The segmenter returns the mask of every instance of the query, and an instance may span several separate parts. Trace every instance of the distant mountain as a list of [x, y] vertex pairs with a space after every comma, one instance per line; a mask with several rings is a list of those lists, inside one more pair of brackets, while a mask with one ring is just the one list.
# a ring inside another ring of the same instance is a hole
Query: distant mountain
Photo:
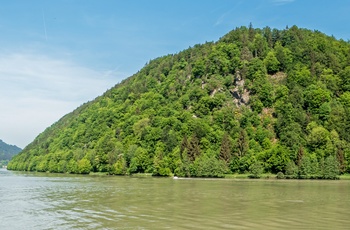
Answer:
[[341, 173], [350, 173], [350, 43], [324, 34], [295, 26], [281, 30], [268, 28], [255, 29], [250, 26], [237, 28], [222, 37], [219, 41], [196, 45], [178, 53], [164, 56], [151, 61], [136, 74], [126, 79], [91, 102], [86, 103], [62, 118], [42, 133], [20, 153], [9, 162], [8, 169], [73, 173], [105, 172], [111, 174], [151, 173], [157, 176], [182, 176], [214, 177], [232, 173], [251, 173], [255, 177], [264, 172], [303, 178], [334, 178]]
[[21, 151], [22, 149], [14, 145], [10, 145], [4, 142], [0, 139], [0, 160], [9, 160], [15, 155]]

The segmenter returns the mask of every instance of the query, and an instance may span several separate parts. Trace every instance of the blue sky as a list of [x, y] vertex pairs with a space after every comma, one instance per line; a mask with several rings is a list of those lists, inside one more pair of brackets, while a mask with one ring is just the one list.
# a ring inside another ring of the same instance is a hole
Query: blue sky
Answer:
[[235, 27], [246, 26], [251, 22], [255, 28], [271, 27], [281, 29], [291, 25], [320, 31], [346, 41], [350, 39], [350, 1], [344, 0], [322, 1], [302, 0], [193, 0], [39, 0], [13, 0], [1, 2], [0, 10], [0, 139], [23, 148], [28, 144], [41, 132], [64, 115], [85, 102], [93, 99], [117, 83], [141, 69], [150, 60], [171, 53], [176, 53], [193, 45], [217, 40]]

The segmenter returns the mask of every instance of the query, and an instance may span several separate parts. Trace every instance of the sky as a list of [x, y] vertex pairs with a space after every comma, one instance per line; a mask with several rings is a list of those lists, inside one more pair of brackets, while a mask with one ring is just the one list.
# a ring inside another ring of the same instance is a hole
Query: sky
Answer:
[[162, 0], [12, 0], [1, 2], [0, 15], [0, 138], [7, 143], [23, 148], [48, 127], [65, 115], [86, 102], [94, 99], [119, 82], [135, 73], [151, 60], [157, 57], [178, 52], [194, 45], [217, 40], [236, 27], [248, 26], [251, 22], [254, 28], [262, 28], [266, 26], [281, 29], [295, 25], [302, 28], [320, 31], [346, 41], [350, 40], [350, 1], [343, 0]]

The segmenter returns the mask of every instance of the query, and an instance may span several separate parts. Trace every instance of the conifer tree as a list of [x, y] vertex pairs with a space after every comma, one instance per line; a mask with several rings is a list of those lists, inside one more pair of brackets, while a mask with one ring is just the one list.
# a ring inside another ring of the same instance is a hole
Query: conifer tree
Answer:
[[193, 135], [189, 143], [188, 148], [188, 153], [187, 151], [189, 159], [189, 160], [193, 162], [200, 154], [200, 150], [199, 141], [196, 135]]
[[304, 154], [304, 151], [302, 146], [300, 145], [298, 152], [297, 159], [297, 166], [300, 167], [301, 165]]
[[340, 173], [344, 173], [346, 167], [345, 166], [344, 152], [343, 152], [342, 148], [338, 148], [337, 151], [337, 160], [339, 164], [339, 169]]
[[187, 150], [189, 145], [187, 137], [187, 135], [185, 134], [181, 143], [180, 150], [180, 158], [183, 162], [183, 154], [185, 151], [186, 150]]
[[219, 156], [221, 160], [225, 161], [226, 163], [230, 162], [232, 156], [231, 155], [231, 145], [228, 133], [225, 133], [222, 140], [220, 151], [220, 156]]
[[237, 142], [238, 152], [237, 154], [239, 158], [240, 157], [244, 156], [246, 152], [247, 151], [249, 146], [248, 147], [249, 140], [248, 136], [245, 130], [243, 129], [241, 129], [239, 135]]

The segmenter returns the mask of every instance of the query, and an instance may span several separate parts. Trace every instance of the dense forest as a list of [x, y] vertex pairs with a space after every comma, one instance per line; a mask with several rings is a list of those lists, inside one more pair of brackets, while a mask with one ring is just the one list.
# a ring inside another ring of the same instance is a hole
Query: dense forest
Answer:
[[10, 145], [4, 142], [0, 139], [0, 167], [4, 166], [2, 165], [7, 165], [8, 161], [15, 155], [21, 151], [22, 150], [18, 147], [14, 145]]
[[14, 170], [71, 173], [105, 172], [111, 174], [122, 175], [138, 173], [151, 173], [156, 176], [217, 177], [234, 173], [250, 173], [257, 177], [263, 172], [278, 174], [279, 177], [296, 178], [319, 178], [332, 179], [350, 171], [350, 43], [324, 34], [295, 26], [281, 30], [268, 28], [256, 29], [251, 26], [234, 29], [217, 41], [191, 47], [174, 55], [167, 55], [151, 61], [136, 74], [126, 79], [94, 100], [83, 105], [65, 116], [42, 133], [18, 155], [10, 161], [8, 168]]

